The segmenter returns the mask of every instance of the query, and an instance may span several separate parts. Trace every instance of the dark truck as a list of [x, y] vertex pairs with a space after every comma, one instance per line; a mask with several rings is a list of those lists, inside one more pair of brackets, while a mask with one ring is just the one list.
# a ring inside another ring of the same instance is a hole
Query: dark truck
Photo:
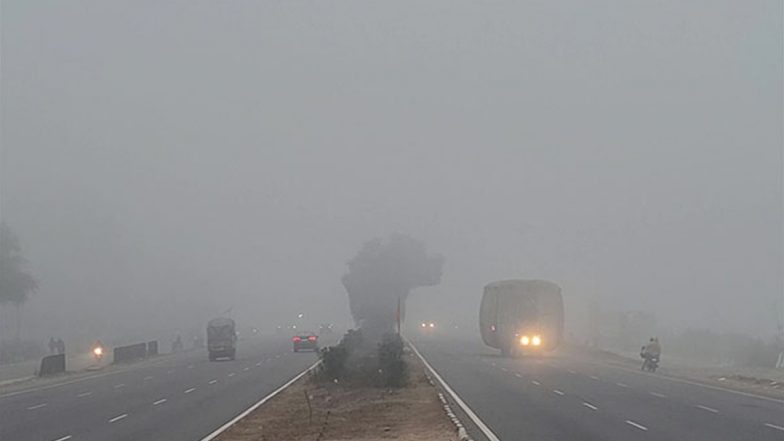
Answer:
[[482, 339], [486, 345], [501, 350], [502, 354], [507, 356], [524, 353], [534, 353], [554, 350], [562, 340], [564, 315], [561, 288], [552, 282], [540, 280], [507, 280], [491, 283], [485, 286], [480, 309], [480, 327]]
[[235, 322], [229, 318], [218, 318], [210, 320], [207, 326], [207, 346], [209, 354], [209, 360], [214, 361], [219, 358], [227, 358], [234, 360], [236, 356], [236, 344], [237, 338]]

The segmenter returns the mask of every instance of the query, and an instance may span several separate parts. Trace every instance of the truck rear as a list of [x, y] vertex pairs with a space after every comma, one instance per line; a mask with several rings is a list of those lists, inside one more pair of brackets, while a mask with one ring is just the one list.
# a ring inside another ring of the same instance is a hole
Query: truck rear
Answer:
[[237, 338], [235, 322], [229, 318], [218, 318], [210, 320], [207, 326], [207, 344], [209, 355], [209, 360], [213, 361], [219, 358], [227, 358], [234, 360], [236, 356], [236, 344]]
[[553, 350], [559, 345], [562, 338], [564, 317], [562, 296], [560, 287], [552, 282], [540, 280], [505, 280], [491, 283], [485, 286], [480, 309], [480, 331], [484, 343], [491, 347], [501, 350], [502, 354], [509, 355], [520, 353], [533, 353]]

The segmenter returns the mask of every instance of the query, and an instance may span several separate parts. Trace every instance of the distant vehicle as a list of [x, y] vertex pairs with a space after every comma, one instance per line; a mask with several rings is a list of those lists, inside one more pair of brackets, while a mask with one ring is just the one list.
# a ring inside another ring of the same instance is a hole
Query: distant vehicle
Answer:
[[562, 338], [564, 314], [560, 287], [552, 282], [540, 280], [509, 280], [495, 282], [485, 286], [480, 309], [480, 328], [482, 339], [486, 345], [501, 350], [502, 354], [507, 356], [522, 353], [533, 353], [553, 350], [559, 345]]
[[431, 322], [422, 322], [419, 327], [420, 331], [425, 334], [433, 334], [435, 331], [437, 326], [436, 326], [435, 322], [429, 321]]
[[209, 354], [209, 360], [214, 361], [219, 358], [228, 358], [232, 360], [236, 359], [236, 347], [237, 335], [235, 322], [229, 318], [217, 318], [210, 321], [207, 326], [207, 346]]
[[324, 335], [329, 335], [333, 334], [334, 330], [334, 325], [332, 324], [322, 324], [319, 329], [319, 334]]
[[302, 350], [307, 350], [318, 351], [318, 336], [313, 333], [304, 333], [302, 334], [296, 335], [292, 338], [293, 348], [293, 352], [298, 352]]

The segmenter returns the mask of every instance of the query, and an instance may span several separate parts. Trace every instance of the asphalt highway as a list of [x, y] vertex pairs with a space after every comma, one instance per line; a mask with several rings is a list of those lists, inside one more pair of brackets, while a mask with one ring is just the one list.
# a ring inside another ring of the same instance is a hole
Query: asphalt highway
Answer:
[[423, 356], [454, 391], [500, 440], [587, 440], [618, 441], [651, 440], [732, 441], [743, 440], [766, 441], [784, 441], [784, 400], [735, 392], [656, 374], [644, 373], [633, 367], [625, 367], [573, 354], [558, 353], [538, 357], [504, 358], [477, 342], [434, 337], [420, 338], [413, 341]]
[[284, 337], [271, 338], [242, 340], [238, 343], [237, 360], [208, 362], [206, 349], [165, 356], [121, 369], [108, 371], [85, 377], [12, 391], [0, 392], [0, 441], [76, 441], [139, 440], [198, 441], [314, 363], [317, 357], [312, 353], [293, 353], [290, 341]]

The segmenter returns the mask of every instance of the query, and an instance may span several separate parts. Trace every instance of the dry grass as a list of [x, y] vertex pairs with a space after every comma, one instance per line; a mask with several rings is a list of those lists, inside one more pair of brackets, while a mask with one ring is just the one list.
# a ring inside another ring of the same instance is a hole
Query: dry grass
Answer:
[[[390, 390], [371, 388], [345, 388], [337, 384], [317, 385], [306, 379], [300, 380], [238, 423], [217, 439], [221, 441], [311, 441], [344, 440], [363, 441], [392, 439], [404, 441], [457, 441], [455, 429], [444, 413], [434, 387], [429, 384], [424, 374], [424, 367], [419, 360], [411, 356], [406, 356], [410, 377], [408, 386], [402, 389]], [[309, 419], [308, 400], [312, 408], [312, 418]]]

